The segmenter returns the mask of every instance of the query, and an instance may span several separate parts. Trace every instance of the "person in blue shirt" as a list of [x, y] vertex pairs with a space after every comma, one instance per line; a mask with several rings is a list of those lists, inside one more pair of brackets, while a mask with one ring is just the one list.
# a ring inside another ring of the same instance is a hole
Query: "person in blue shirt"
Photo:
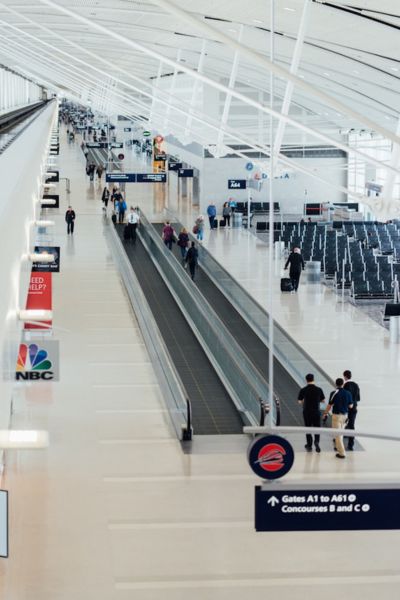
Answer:
[[[341, 377], [336, 380], [336, 391], [331, 392], [328, 403], [323, 415], [323, 420], [326, 421], [329, 413], [332, 409], [332, 428], [337, 429], [344, 429], [348, 416], [348, 412], [353, 406], [353, 401], [351, 393], [343, 388], [344, 381]], [[336, 457], [342, 459], [346, 457], [343, 441], [343, 436], [341, 434], [335, 438]]]
[[209, 218], [210, 228], [213, 229], [213, 225], [217, 212], [215, 204], [210, 203], [210, 204], [207, 209], [207, 214]]

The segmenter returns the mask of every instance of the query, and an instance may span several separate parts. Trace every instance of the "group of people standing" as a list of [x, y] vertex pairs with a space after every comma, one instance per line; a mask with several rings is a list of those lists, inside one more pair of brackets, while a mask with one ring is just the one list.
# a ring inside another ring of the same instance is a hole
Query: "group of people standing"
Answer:
[[[360, 389], [357, 383], [352, 380], [352, 374], [350, 370], [345, 370], [342, 378], [337, 378], [335, 383], [337, 388], [330, 393], [328, 402], [322, 414], [322, 419], [325, 423], [329, 414], [332, 413], [332, 428], [337, 429], [341, 429], [354, 430], [358, 407], [360, 400]], [[321, 427], [321, 405], [325, 400], [325, 396], [323, 390], [315, 384], [314, 375], [310, 373], [305, 376], [307, 385], [300, 390], [298, 397], [298, 402], [302, 405], [303, 411], [304, 425], [307, 427]], [[343, 441], [343, 435], [339, 435], [334, 438], [334, 444], [335, 456], [340, 459], [344, 459], [347, 455]], [[307, 433], [305, 447], [307, 451], [311, 452], [313, 448], [313, 436]], [[317, 453], [320, 453], [320, 434], [314, 434], [314, 446]], [[347, 443], [347, 451], [353, 451], [354, 447], [354, 437], [349, 435]]]
[[[232, 214], [234, 210], [235, 203], [228, 201], [223, 204], [222, 211], [222, 220], [219, 225], [230, 227], [230, 222]], [[209, 219], [210, 229], [215, 229], [217, 226], [216, 220], [217, 214], [217, 208], [214, 203], [210, 203], [207, 209], [207, 215]]]
[[125, 199], [119, 187], [115, 185], [110, 193], [110, 191], [106, 185], [103, 190], [101, 199], [104, 205], [102, 210], [107, 213], [108, 204], [110, 200], [113, 206], [112, 215], [112, 219], [114, 223], [118, 222], [123, 224], [125, 220], [125, 215], [127, 208], [127, 204]]
[[170, 222], [166, 220], [162, 233], [162, 238], [166, 246], [171, 250], [174, 243], [180, 248], [181, 256], [183, 265], [189, 268], [191, 279], [194, 280], [197, 266], [198, 264], [198, 251], [194, 241], [190, 242], [189, 234], [186, 228], [183, 227], [177, 236], [176, 233]]

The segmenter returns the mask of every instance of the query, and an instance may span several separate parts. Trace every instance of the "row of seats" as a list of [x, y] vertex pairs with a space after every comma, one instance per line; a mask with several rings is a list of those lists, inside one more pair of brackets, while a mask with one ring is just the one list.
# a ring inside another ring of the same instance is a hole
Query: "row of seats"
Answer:
[[[269, 202], [256, 202], [250, 201], [250, 212], [254, 214], [269, 214], [270, 210], [270, 206]], [[247, 213], [248, 207], [248, 202], [237, 202], [236, 205], [235, 212]], [[279, 202], [274, 202], [274, 214], [280, 213], [280, 206]]]

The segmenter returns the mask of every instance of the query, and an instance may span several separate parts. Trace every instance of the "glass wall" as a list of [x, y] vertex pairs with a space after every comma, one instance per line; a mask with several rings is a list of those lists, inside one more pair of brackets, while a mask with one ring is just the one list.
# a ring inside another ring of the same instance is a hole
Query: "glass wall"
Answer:
[[42, 99], [42, 88], [17, 74], [0, 66], [0, 114], [37, 101]]

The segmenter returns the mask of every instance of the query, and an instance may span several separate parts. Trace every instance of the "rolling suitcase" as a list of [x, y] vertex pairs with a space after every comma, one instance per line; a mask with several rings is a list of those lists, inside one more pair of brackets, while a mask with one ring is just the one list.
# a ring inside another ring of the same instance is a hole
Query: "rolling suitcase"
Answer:
[[281, 278], [281, 292], [289, 292], [293, 291], [293, 287], [290, 278]]
[[218, 227], [218, 223], [217, 219], [214, 218], [214, 220], [212, 222], [211, 228], [213, 229], [217, 229]]
[[226, 226], [226, 222], [225, 219], [221, 219], [219, 222], [219, 226], [221, 227], [225, 227]]

